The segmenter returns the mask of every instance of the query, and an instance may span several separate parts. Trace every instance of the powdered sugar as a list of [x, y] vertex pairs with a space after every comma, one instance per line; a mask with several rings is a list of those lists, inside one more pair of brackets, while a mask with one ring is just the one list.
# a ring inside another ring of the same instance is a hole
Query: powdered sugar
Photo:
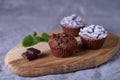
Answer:
[[92, 25], [94, 24], [91, 25], [80, 30], [79, 35], [87, 38], [97, 39], [101, 39], [107, 37], [107, 31], [105, 31], [105, 30], [102, 26], [96, 25]]
[[67, 25], [69, 27], [74, 27], [72, 28], [79, 27], [84, 27], [85, 25], [83, 22], [82, 18], [79, 16], [75, 16], [77, 15], [73, 14], [70, 16], [66, 17], [61, 20], [61, 25]]

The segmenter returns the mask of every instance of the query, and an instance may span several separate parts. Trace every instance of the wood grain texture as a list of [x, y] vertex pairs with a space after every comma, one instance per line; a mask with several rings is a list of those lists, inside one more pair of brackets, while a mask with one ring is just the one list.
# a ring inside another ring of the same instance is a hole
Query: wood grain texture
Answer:
[[[42, 54], [41, 55], [38, 59], [32, 61], [28, 61], [21, 56], [22, 53], [26, 51], [26, 48], [22, 47], [21, 43], [14, 48], [9, 51], [6, 55], [5, 59], [5, 63], [9, 70], [16, 74], [20, 76], [31, 77], [42, 76], [46, 75], [51, 74], [65, 73], [79, 70], [84, 69], [95, 67], [100, 65], [104, 63], [110, 59], [120, 48], [120, 38], [119, 38], [113, 34], [112, 33], [108, 33], [108, 37], [105, 42], [102, 48], [98, 50], [94, 50], [84, 49], [81, 47], [81, 41], [79, 37], [76, 38], [79, 44], [79, 49], [71, 57], [65, 58], [57, 58], [52, 55], [49, 47], [48, 43], [42, 42], [34, 46], [31, 46], [40, 50], [41, 50]], [[49, 34], [63, 32], [61, 31], [56, 31], [58, 30], [54, 31], [48, 32]]]

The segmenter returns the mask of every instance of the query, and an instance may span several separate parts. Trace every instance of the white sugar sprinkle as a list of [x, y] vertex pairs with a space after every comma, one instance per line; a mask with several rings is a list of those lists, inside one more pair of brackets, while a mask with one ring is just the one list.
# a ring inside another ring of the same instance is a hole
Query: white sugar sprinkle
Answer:
[[74, 27], [72, 28], [79, 27], [84, 27], [85, 25], [83, 22], [82, 18], [80, 16], [76, 16], [75, 14], [70, 15], [72, 16], [68, 16], [62, 19], [61, 21], [61, 25], [67, 25], [69, 27]]
[[95, 39], [101, 39], [107, 37], [107, 31], [105, 31], [105, 30], [102, 26], [96, 25], [92, 25], [94, 24], [91, 25], [86, 27], [80, 30], [79, 35], [83, 37]]

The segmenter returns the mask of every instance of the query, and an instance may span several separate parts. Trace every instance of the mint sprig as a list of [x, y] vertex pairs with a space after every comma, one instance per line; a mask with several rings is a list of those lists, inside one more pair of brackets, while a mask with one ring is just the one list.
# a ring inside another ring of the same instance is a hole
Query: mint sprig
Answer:
[[40, 42], [48, 42], [50, 36], [46, 33], [42, 33], [42, 34], [41, 38], [40, 36], [37, 36], [37, 32], [33, 32], [35, 33], [33, 35], [29, 35], [24, 38], [22, 42], [22, 44], [25, 48], [26, 47], [32, 46]]

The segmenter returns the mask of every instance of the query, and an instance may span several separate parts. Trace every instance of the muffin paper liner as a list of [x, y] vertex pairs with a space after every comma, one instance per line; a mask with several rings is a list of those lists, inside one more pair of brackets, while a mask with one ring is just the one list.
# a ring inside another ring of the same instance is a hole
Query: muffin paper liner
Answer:
[[49, 43], [52, 53], [54, 56], [62, 58], [68, 57], [72, 55], [76, 49], [76, 47], [70, 47], [65, 49], [61, 48], [53, 48], [51, 43]]
[[97, 40], [93, 39], [83, 38], [85, 37], [80, 36], [83, 46], [90, 49], [100, 49], [103, 45], [105, 41], [106, 38], [98, 39]]
[[66, 26], [61, 25], [61, 27], [62, 27], [64, 32], [67, 34], [72, 36], [75, 37], [80, 36], [78, 34], [80, 31], [80, 27], [75, 28], [71, 28]]

